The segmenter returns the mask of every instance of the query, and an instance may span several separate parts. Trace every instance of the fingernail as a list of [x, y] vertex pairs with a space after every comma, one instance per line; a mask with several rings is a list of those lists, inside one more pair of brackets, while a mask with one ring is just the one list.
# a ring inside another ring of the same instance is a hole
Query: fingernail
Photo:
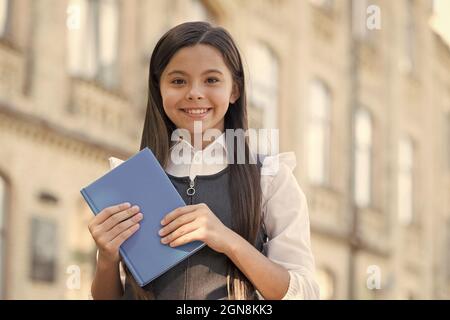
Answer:
[[163, 234], [163, 229], [160, 229], [158, 233], [160, 236]]

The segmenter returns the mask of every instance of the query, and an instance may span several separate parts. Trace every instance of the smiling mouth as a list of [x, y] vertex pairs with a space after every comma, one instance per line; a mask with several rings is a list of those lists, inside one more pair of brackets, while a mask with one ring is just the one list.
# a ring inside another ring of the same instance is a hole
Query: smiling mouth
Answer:
[[183, 112], [191, 116], [201, 116], [206, 114], [213, 108], [198, 108], [196, 109], [181, 109]]

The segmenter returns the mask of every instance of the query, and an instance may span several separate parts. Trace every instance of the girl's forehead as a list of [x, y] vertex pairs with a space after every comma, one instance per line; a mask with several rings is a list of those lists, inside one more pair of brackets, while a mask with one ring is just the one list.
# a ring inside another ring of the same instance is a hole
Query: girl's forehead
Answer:
[[184, 47], [177, 51], [171, 59], [164, 71], [167, 74], [176, 71], [181, 71], [186, 74], [195, 73], [202, 73], [208, 70], [217, 70], [223, 73], [229, 72], [222, 55], [220, 51], [214, 47], [209, 45], [199, 44], [197, 45], [188, 47]]

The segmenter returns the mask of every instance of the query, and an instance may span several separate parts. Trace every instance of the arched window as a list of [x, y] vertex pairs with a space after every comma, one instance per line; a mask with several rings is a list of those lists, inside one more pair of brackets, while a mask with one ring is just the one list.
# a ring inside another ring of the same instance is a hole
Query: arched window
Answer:
[[398, 192], [397, 196], [398, 210], [398, 215], [400, 223], [404, 225], [408, 225], [412, 223], [413, 219], [413, 203], [414, 181], [414, 146], [412, 140], [408, 137], [402, 137], [399, 143], [398, 156], [398, 182], [397, 188]]
[[355, 202], [358, 207], [365, 207], [369, 206], [371, 201], [372, 171], [372, 150], [373, 146], [372, 139], [372, 123], [370, 115], [367, 110], [361, 108], [357, 110], [355, 117], [355, 147], [354, 151], [355, 153], [354, 157], [355, 161], [354, 166], [354, 175], [355, 179], [354, 198]]
[[37, 216], [33, 216], [31, 220], [31, 235], [30, 240], [31, 257], [30, 261], [31, 263], [30, 274], [32, 281], [51, 282], [56, 281], [57, 269], [57, 250], [58, 246], [57, 235], [57, 225], [55, 221], [45, 218]]
[[70, 74], [74, 76], [97, 80], [107, 87], [113, 87], [117, 85], [118, 75], [118, 68], [117, 64], [118, 54], [119, 16], [118, 0], [70, 0], [67, 11], [67, 21], [68, 35], [67, 39], [68, 57], [68, 69]]
[[325, 185], [329, 180], [330, 143], [331, 125], [331, 118], [330, 114], [331, 106], [331, 96], [328, 87], [321, 81], [316, 79], [311, 82], [309, 89], [309, 111], [307, 143], [308, 153], [307, 151], [308, 163], [308, 176], [312, 184]]
[[261, 110], [262, 115], [259, 124], [262, 128], [269, 129], [274, 129], [278, 128], [278, 108], [279, 86], [279, 63], [277, 58], [267, 45], [258, 42], [249, 46], [247, 60], [249, 71], [250, 88], [249, 97], [251, 107]]

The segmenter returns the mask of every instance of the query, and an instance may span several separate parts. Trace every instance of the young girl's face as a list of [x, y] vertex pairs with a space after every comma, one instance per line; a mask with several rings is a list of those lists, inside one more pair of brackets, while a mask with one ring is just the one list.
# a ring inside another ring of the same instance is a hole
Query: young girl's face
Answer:
[[194, 121], [202, 121], [202, 131], [213, 128], [224, 131], [224, 117], [230, 103], [234, 103], [239, 97], [237, 86], [233, 84], [231, 72], [226, 65], [220, 52], [214, 47], [202, 44], [182, 48], [174, 55], [161, 75], [160, 87], [163, 105], [166, 114], [177, 127], [187, 129], [193, 136], [194, 130]]

